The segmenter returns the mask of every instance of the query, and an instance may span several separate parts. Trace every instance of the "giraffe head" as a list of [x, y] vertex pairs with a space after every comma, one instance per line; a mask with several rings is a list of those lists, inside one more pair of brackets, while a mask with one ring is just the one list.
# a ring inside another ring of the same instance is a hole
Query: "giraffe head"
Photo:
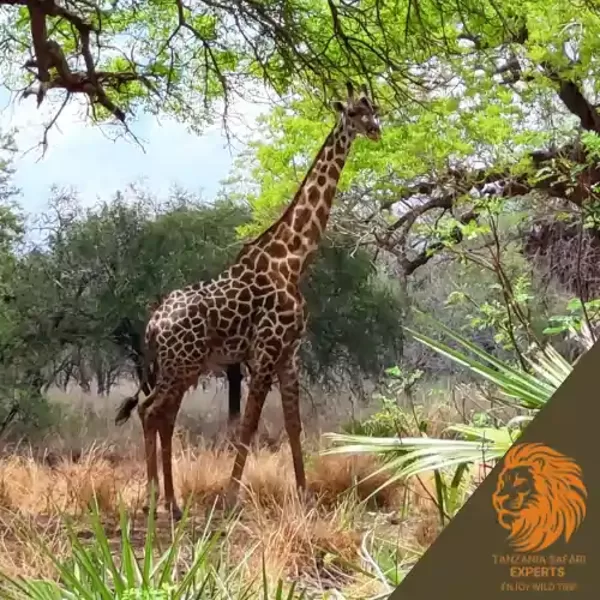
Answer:
[[361, 92], [359, 96], [355, 98], [354, 91], [354, 87], [351, 82], [346, 83], [347, 91], [347, 98], [346, 102], [334, 101], [333, 106], [340, 114], [346, 128], [359, 134], [361, 134], [374, 141], [379, 141], [381, 137], [381, 128], [378, 113], [379, 107], [373, 103], [369, 96], [367, 88], [365, 84], [361, 85]]

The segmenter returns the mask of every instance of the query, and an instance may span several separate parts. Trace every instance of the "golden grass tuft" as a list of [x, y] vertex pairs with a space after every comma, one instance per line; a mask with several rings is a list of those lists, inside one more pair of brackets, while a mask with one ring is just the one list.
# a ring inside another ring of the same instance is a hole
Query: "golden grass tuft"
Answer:
[[174, 471], [174, 481], [184, 502], [190, 501], [194, 506], [212, 505], [216, 497], [223, 489], [228, 479], [231, 466], [231, 455], [224, 446], [211, 449], [205, 447], [189, 448], [183, 451], [175, 460]]
[[309, 488], [318, 495], [320, 501], [329, 506], [334, 506], [339, 503], [341, 499], [350, 492], [354, 492], [358, 501], [368, 500], [370, 506], [375, 508], [392, 508], [398, 505], [402, 485], [395, 483], [379, 489], [389, 479], [385, 472], [372, 476], [381, 466], [381, 462], [375, 457], [363, 455], [355, 456], [329, 455], [316, 457], [310, 467], [309, 474]]
[[333, 579], [346, 575], [344, 565], [356, 559], [360, 543], [360, 536], [356, 529], [349, 527], [348, 514], [340, 507], [332, 511], [325, 511], [318, 507], [306, 509], [294, 493], [287, 493], [280, 505], [270, 504], [268, 510], [264, 510], [264, 504], [254, 495], [248, 496], [248, 504], [237, 535], [244, 536], [248, 545], [258, 544], [259, 552], [255, 553], [250, 562], [251, 570], [261, 569], [260, 562], [264, 556], [267, 571], [277, 578], [283, 576], [317, 582], [321, 582], [324, 578]]

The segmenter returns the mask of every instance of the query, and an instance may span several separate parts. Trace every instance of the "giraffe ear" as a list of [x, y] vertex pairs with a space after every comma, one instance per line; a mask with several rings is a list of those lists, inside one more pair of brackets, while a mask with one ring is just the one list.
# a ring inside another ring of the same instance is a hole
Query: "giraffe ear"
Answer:
[[345, 104], [343, 102], [336, 100], [331, 103], [333, 109], [340, 113], [343, 112], [346, 108]]

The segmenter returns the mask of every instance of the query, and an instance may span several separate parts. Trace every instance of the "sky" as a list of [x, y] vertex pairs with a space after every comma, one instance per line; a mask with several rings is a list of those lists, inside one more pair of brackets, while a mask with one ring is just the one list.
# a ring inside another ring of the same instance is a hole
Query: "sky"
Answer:
[[44, 125], [52, 117], [55, 106], [42, 106], [37, 110], [35, 96], [24, 99], [16, 99], [0, 87], [0, 131], [17, 128], [16, 142], [19, 150], [14, 165], [16, 169], [15, 184], [22, 192], [20, 203], [27, 212], [36, 214], [44, 211], [53, 185], [76, 188], [83, 203], [91, 205], [134, 182], [141, 183], [155, 194], [163, 197], [174, 184], [200, 194], [206, 199], [212, 199], [218, 190], [220, 182], [229, 175], [235, 156], [244, 146], [242, 138], [252, 132], [254, 121], [262, 109], [259, 105], [241, 101], [236, 108], [237, 120], [231, 125], [237, 137], [229, 148], [220, 123], [208, 129], [201, 136], [187, 131], [185, 126], [174, 121], [145, 114], [129, 126], [142, 143], [145, 153], [135, 142], [122, 138], [113, 141], [99, 128], [85, 122], [80, 115], [81, 110], [74, 104], [65, 109], [59, 121], [49, 134], [47, 154], [41, 159], [41, 148], [35, 146], [42, 140]]

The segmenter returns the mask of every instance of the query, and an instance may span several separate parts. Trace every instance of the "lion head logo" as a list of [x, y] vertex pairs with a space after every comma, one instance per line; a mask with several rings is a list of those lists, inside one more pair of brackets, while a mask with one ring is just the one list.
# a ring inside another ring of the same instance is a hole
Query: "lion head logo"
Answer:
[[513, 445], [506, 453], [492, 500], [500, 525], [510, 532], [508, 540], [516, 552], [535, 552], [543, 550], [563, 536], [567, 542], [585, 519], [587, 491], [582, 479], [582, 470], [572, 459], [541, 443], [522, 443]]

